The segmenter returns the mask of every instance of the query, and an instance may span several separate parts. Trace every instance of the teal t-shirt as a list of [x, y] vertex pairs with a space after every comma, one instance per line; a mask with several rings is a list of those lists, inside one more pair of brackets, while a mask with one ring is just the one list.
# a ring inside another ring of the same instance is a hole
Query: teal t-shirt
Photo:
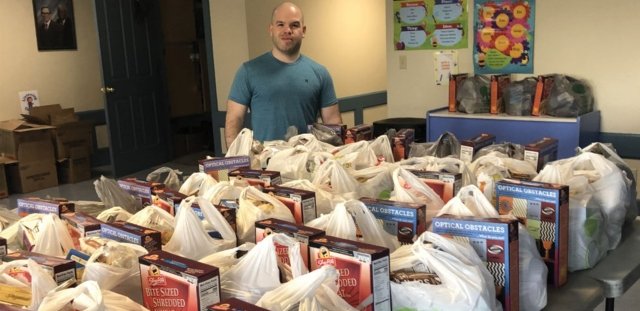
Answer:
[[321, 108], [327, 107], [337, 103], [335, 92], [331, 76], [325, 67], [302, 54], [296, 62], [290, 64], [278, 61], [270, 51], [245, 63], [238, 69], [230, 91], [229, 99], [249, 107], [251, 111], [251, 120], [255, 139], [263, 141], [283, 139], [288, 127], [292, 125], [296, 126], [299, 133], [306, 133], [308, 124], [315, 122]]

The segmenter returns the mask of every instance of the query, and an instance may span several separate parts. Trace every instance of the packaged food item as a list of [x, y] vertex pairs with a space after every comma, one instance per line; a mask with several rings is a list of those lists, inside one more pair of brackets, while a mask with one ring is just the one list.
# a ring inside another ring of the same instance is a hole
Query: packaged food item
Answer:
[[123, 221], [114, 221], [116, 222], [102, 224], [100, 236], [104, 238], [108, 238], [120, 242], [125, 242], [139, 245], [150, 251], [161, 249], [161, 232]]
[[[267, 236], [273, 233], [282, 233], [299, 241], [300, 243], [300, 253], [308, 269], [310, 268], [309, 261], [310, 261], [309, 252], [309, 240], [322, 236], [326, 233], [322, 230], [281, 220], [276, 218], [268, 218], [268, 219], [257, 221], [255, 225], [256, 229], [255, 242], [257, 243], [263, 240]], [[288, 250], [286, 246], [281, 246], [276, 243], [276, 250], [278, 255], [278, 259], [286, 264], [289, 264]]]
[[382, 224], [385, 231], [393, 235], [397, 236], [398, 241], [402, 244], [412, 244], [417, 236], [426, 230], [426, 205], [422, 204], [393, 201], [369, 198], [364, 197], [359, 199], [372, 213]]
[[498, 212], [502, 215], [512, 214], [521, 221], [535, 240], [540, 254], [547, 265], [549, 282], [557, 287], [561, 286], [566, 283], [568, 272], [569, 211], [569, 187], [565, 185], [509, 179], [504, 179], [496, 183], [496, 196], [498, 204]]
[[373, 137], [373, 129], [372, 125], [368, 124], [361, 124], [348, 129], [347, 130], [345, 136], [345, 141], [344, 139], [345, 144], [353, 143], [358, 141], [367, 140], [371, 140]]
[[220, 302], [220, 283], [219, 268], [159, 250], [139, 257], [143, 302], [145, 307], [151, 310], [205, 310], [209, 306]]
[[43, 254], [19, 250], [21, 251], [12, 252], [2, 257], [2, 262], [10, 262], [16, 260], [32, 259], [37, 263], [47, 272], [52, 276], [57, 285], [59, 285], [70, 279], [76, 280], [76, 275], [75, 264], [73, 261]]
[[79, 239], [83, 237], [94, 236], [100, 236], [101, 226], [103, 222], [92, 216], [82, 212], [76, 212], [72, 213], [68, 213], [62, 214], [61, 219], [67, 223], [68, 230], [73, 241], [76, 249], [79, 249], [80, 247]]
[[462, 73], [460, 74], [454, 74], [449, 76], [449, 89], [448, 112], [457, 112], [457, 104], [458, 106], [457, 97], [457, 93], [460, 86], [464, 80], [468, 77], [468, 73]]
[[242, 168], [231, 172], [229, 172], [229, 176], [232, 180], [235, 179], [242, 179], [248, 182], [249, 185], [259, 188], [272, 187], [270, 186], [280, 185], [282, 182], [281, 174], [277, 171], [257, 170]]
[[495, 135], [486, 133], [482, 133], [472, 138], [464, 140], [460, 140], [460, 160], [469, 163], [473, 162], [474, 156], [479, 150], [494, 143], [496, 139]]
[[409, 157], [410, 149], [414, 141], [415, 137], [415, 130], [408, 128], [403, 128], [398, 131], [394, 137], [393, 140], [392, 152], [394, 157], [394, 161], [400, 161]]
[[536, 87], [531, 114], [534, 116], [539, 116], [541, 113], [541, 108], [545, 106], [548, 101], [551, 90], [553, 88], [555, 75], [539, 75], [537, 79]]
[[151, 205], [153, 197], [159, 191], [163, 190], [166, 186], [164, 184], [156, 182], [150, 182], [133, 178], [127, 178], [123, 179], [119, 179], [117, 182], [120, 188], [131, 195], [137, 199], [141, 206]]
[[339, 271], [340, 275], [338, 279], [339, 287], [338, 295], [354, 307], [360, 306], [364, 311], [383, 310], [391, 310], [391, 299], [389, 273], [390, 269], [389, 256], [389, 249], [373, 245], [325, 235], [325, 236], [313, 239], [309, 241], [311, 271], [325, 265], [332, 265]]
[[525, 145], [524, 160], [530, 163], [535, 167], [538, 172], [548, 163], [557, 160], [558, 150], [558, 140], [554, 138], [545, 137], [535, 142], [531, 143]]
[[74, 212], [75, 210], [75, 204], [65, 199], [61, 198], [44, 199], [35, 197], [29, 197], [27, 198], [23, 198], [17, 199], [17, 203], [18, 215], [21, 217], [34, 213], [39, 213], [43, 214], [54, 213], [60, 217], [63, 213]]
[[277, 186], [262, 189], [264, 192], [272, 195], [289, 208], [296, 222], [294, 223], [302, 225], [316, 218], [317, 218], [316, 196], [314, 192], [310, 191], [287, 187]]
[[462, 185], [462, 173], [455, 173], [434, 171], [414, 170], [407, 170], [413, 174], [429, 187], [446, 203], [457, 194]]
[[251, 160], [249, 156], [234, 156], [222, 158], [222, 157], [211, 158], [199, 160], [199, 171], [206, 173], [210, 175], [217, 181], [229, 181], [229, 173], [236, 170], [240, 168], [250, 168], [251, 164]]
[[500, 218], [487, 218], [463, 217], [448, 215], [433, 218], [433, 232], [445, 236], [451, 236], [455, 239], [467, 240], [487, 267], [493, 277], [496, 290], [496, 296], [501, 303], [504, 311], [519, 310], [519, 256], [518, 221], [514, 219]]
[[510, 81], [510, 75], [506, 74], [501, 74], [499, 75], [492, 75], [490, 85], [490, 114], [496, 114], [501, 113], [505, 111], [505, 98], [503, 94], [508, 88]]
[[236, 298], [229, 298], [208, 307], [206, 311], [269, 311], [263, 308]]

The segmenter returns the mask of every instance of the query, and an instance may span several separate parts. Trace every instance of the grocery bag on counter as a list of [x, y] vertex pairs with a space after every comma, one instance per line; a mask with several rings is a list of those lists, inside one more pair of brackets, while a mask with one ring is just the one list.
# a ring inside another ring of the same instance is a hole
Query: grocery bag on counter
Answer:
[[121, 207], [118, 206], [107, 209], [96, 216], [97, 219], [104, 222], [111, 223], [117, 221], [126, 221], [133, 215], [126, 210]]
[[474, 160], [470, 165], [470, 169], [473, 175], [475, 175], [477, 185], [491, 202], [495, 202], [496, 198], [495, 191], [495, 186], [496, 182], [506, 178], [512, 178], [530, 180], [534, 178], [538, 173], [535, 166], [529, 162], [522, 160], [509, 158], [499, 153], [491, 153]]
[[[519, 262], [519, 305], [521, 310], [540, 310], [546, 306], [547, 302], [547, 276], [548, 270], [546, 265], [539, 253], [537, 247], [533, 238], [522, 224], [518, 224]], [[448, 214], [450, 215], [489, 218], [510, 217], [512, 216], [500, 216], [496, 209], [475, 185], [470, 185], [461, 188], [457, 196], [450, 200], [442, 209], [437, 216]]]
[[270, 161], [273, 156], [281, 151], [287, 150], [293, 148], [286, 141], [280, 140], [274, 141], [266, 141], [264, 142], [262, 151], [257, 155], [258, 160], [262, 169], [266, 169]]
[[[500, 310], [501, 306], [495, 297], [495, 290], [492, 277], [474, 250], [469, 244], [448, 239], [426, 230], [412, 245], [403, 245], [390, 255], [392, 305], [394, 310], [408, 309], [413, 310]], [[421, 281], [411, 281], [418, 276]]]
[[378, 163], [385, 162], [390, 163], [394, 163], [394, 159], [390, 141], [389, 136], [385, 135], [380, 135], [368, 144], [373, 151], [377, 158]]
[[329, 127], [319, 123], [314, 123], [309, 126], [309, 132], [322, 142], [324, 142], [336, 146], [343, 145], [344, 143], [343, 139], [334, 130]]
[[337, 204], [333, 212], [319, 217], [305, 224], [307, 226], [323, 230], [329, 235], [354, 241], [356, 241], [388, 248], [391, 252], [397, 248], [400, 244], [396, 237], [386, 232], [382, 225], [362, 202], [357, 200], [349, 200], [349, 201]]
[[346, 170], [358, 170], [374, 166], [378, 164], [378, 160], [376, 155], [369, 145], [368, 141], [359, 141], [345, 145], [336, 147], [330, 151], [334, 155], [334, 159], [342, 165]]
[[188, 177], [179, 189], [179, 192], [187, 196], [196, 195], [202, 195], [201, 191], [204, 192], [214, 186], [217, 182], [212, 176], [203, 172], [195, 172]]
[[503, 142], [505, 143], [494, 144], [484, 147], [475, 154], [473, 158], [474, 162], [478, 158], [485, 155], [495, 152], [500, 153], [505, 156], [511, 158], [519, 160], [524, 160], [524, 146], [508, 142]]
[[304, 179], [300, 179], [298, 180], [292, 180], [284, 183], [280, 186], [293, 188], [303, 190], [311, 191], [315, 192], [316, 206], [316, 211], [318, 215], [323, 214], [327, 214], [333, 211], [333, 198], [332, 194], [326, 191], [321, 188], [316, 186], [308, 180]]
[[17, 214], [15, 210], [10, 210], [3, 206], [1, 207], [0, 208], [0, 232], [7, 228], [18, 221], [21, 217]]
[[73, 241], [67, 228], [66, 222], [62, 220], [55, 214], [46, 214], [42, 219], [38, 229], [34, 230], [35, 238], [35, 244], [30, 251], [34, 252], [57, 257], [64, 258], [70, 249], [74, 247]]
[[106, 208], [103, 202], [95, 201], [87, 201], [83, 200], [73, 201], [69, 201], [75, 205], [75, 212], [81, 212], [92, 216], [95, 217], [101, 213], [102, 212], [106, 210]]
[[[239, 262], [221, 274], [221, 287], [222, 299], [226, 299], [234, 297], [254, 304], [267, 292], [276, 288], [281, 285], [279, 269], [286, 269], [287, 273], [285, 273], [291, 280], [308, 272], [300, 253], [300, 244], [297, 240], [281, 233], [274, 233], [267, 236], [261, 241], [239, 260]], [[289, 262], [289, 266], [285, 268], [283, 263], [278, 258], [277, 248], [276, 244], [287, 249], [287, 255]]]
[[255, 247], [255, 243], [248, 242], [233, 248], [220, 251], [209, 255], [197, 261], [214, 266], [220, 269], [220, 275], [226, 271], [233, 266], [238, 263], [243, 256], [249, 251]]
[[429, 171], [452, 173], [456, 174], [457, 173], [461, 174], [462, 180], [462, 186], [471, 184], [475, 184], [475, 177], [473, 174], [469, 165], [463, 161], [459, 159], [451, 157], [440, 158], [432, 156], [425, 156], [417, 158], [411, 158], [399, 163], [404, 168], [409, 169]]
[[163, 245], [167, 243], [170, 240], [175, 228], [175, 217], [160, 207], [153, 205], [149, 205], [129, 218], [127, 222], [158, 231], [161, 233], [161, 241]]
[[293, 147], [301, 145], [307, 148], [311, 152], [327, 152], [333, 149], [334, 147], [333, 145], [323, 142], [319, 140], [312, 134], [305, 133], [307, 134], [300, 134], [292, 137], [287, 141], [289, 145], [293, 146]]
[[257, 155], [262, 151], [262, 146], [259, 141], [254, 140], [253, 135], [253, 131], [247, 128], [243, 128], [238, 134], [231, 144], [228, 148], [225, 157], [242, 156], [249, 156], [251, 164], [251, 169], [259, 169], [261, 168], [259, 160]]
[[53, 311], [66, 310], [89, 311], [133, 311], [138, 310], [142, 311], [149, 310], [125, 296], [103, 289], [95, 281], [87, 281], [75, 287], [49, 292], [43, 299], [38, 311]]
[[[82, 282], [92, 281], [97, 283], [103, 290], [113, 290], [126, 295], [128, 290], [134, 292], [140, 288], [140, 275], [138, 259], [139, 257], [148, 253], [146, 249], [141, 246], [129, 243], [122, 243], [112, 240], [108, 240], [101, 246], [91, 253], [85, 265], [82, 277]], [[84, 243], [90, 242], [85, 239]]]
[[621, 158], [610, 144], [596, 142], [582, 149], [578, 148], [578, 153], [589, 152], [600, 154], [608, 160], [614, 163], [622, 172], [625, 176], [625, 182], [627, 187], [629, 202], [625, 205], [627, 209], [626, 220], [627, 222], [631, 222], [638, 216], [637, 195], [637, 184], [636, 177], [628, 164]]
[[239, 208], [236, 215], [237, 236], [239, 243], [243, 243], [255, 241], [255, 222], [269, 218], [275, 218], [286, 221], [296, 222], [289, 208], [272, 195], [264, 193], [252, 186], [243, 189], [239, 199]]
[[488, 76], [480, 75], [476, 75], [466, 79], [462, 82], [456, 95], [456, 99], [458, 103], [457, 111], [470, 114], [481, 113], [486, 113], [490, 112], [490, 79]]
[[560, 117], [576, 117], [589, 112], [593, 111], [594, 105], [594, 98], [592, 90], [588, 83], [584, 80], [577, 79], [566, 75], [554, 75], [552, 85], [548, 96], [542, 104], [542, 109], [545, 114]]
[[[163, 246], [163, 250], [187, 258], [194, 260], [198, 260], [218, 251], [231, 248], [236, 245], [236, 238], [234, 230], [215, 207], [208, 201], [202, 198], [188, 197], [182, 201], [181, 206], [175, 218], [175, 229], [171, 238], [166, 245]], [[205, 229], [202, 223], [191, 207], [195, 200], [198, 204], [204, 216], [206, 222], [221, 235], [222, 239], [215, 239], [210, 236]]]
[[272, 290], [265, 293], [256, 305], [263, 308], [274, 311], [283, 311], [295, 309], [302, 311], [333, 310], [356, 311], [353, 307], [337, 294], [339, 288], [337, 282], [339, 274], [335, 267], [329, 265], [325, 265], [316, 270], [304, 275], [298, 277]]
[[346, 199], [359, 198], [358, 189], [358, 183], [338, 161], [330, 159], [321, 164], [316, 170], [315, 175], [312, 180], [313, 184], [330, 192], [334, 196], [340, 196]]
[[[154, 182], [158, 182], [164, 184], [166, 188], [177, 191], [180, 189], [181, 183], [180, 177], [183, 173], [181, 171], [177, 170], [167, 167], [161, 167], [148, 174], [145, 181]], [[163, 180], [162, 178], [163, 174], [167, 174]]]
[[444, 204], [443, 200], [432, 189], [413, 174], [401, 167], [399, 167], [393, 171], [392, 175], [394, 184], [394, 190], [391, 199], [402, 202], [418, 203], [426, 205], [426, 226], [429, 227], [431, 225], [432, 219], [441, 209]]
[[234, 185], [232, 182], [223, 181], [218, 183], [207, 189], [204, 193], [200, 193], [198, 197], [202, 198], [218, 206], [222, 200], [237, 200], [242, 192], [242, 188]]
[[458, 159], [460, 155], [460, 143], [456, 136], [450, 132], [443, 132], [435, 142], [417, 143], [412, 143], [410, 149], [409, 158], [414, 157], [433, 156], [441, 158], [448, 157], [450, 156]]
[[270, 171], [279, 171], [282, 178], [286, 180], [305, 179], [311, 179], [311, 173], [309, 170], [308, 163], [311, 152], [304, 146], [296, 146], [293, 148], [285, 149], [273, 154], [265, 168]]
[[18, 303], [29, 310], [37, 310], [45, 296], [57, 286], [55, 281], [51, 275], [41, 266], [33, 260], [29, 259], [25, 260], [17, 260], [0, 264], [0, 284], [2, 284], [14, 287], [11, 294]]
[[[569, 220], [568, 267], [569, 271], [576, 271], [593, 267], [602, 259], [613, 244], [607, 233], [608, 223], [606, 213], [612, 211], [605, 211], [596, 197], [597, 190], [592, 185], [587, 175], [575, 175], [571, 169], [574, 158], [548, 163], [533, 181], [544, 182], [569, 185]], [[621, 210], [618, 215], [620, 223], [624, 220], [625, 211]]]
[[349, 171], [352, 177], [356, 179], [358, 183], [358, 192], [360, 197], [383, 198], [385, 193], [390, 192], [394, 187], [392, 176], [392, 172], [398, 166], [391, 163], [384, 162], [379, 165], [366, 168], [354, 171]]
[[143, 209], [141, 203], [133, 196], [122, 189], [114, 179], [111, 179], [101, 176], [98, 180], [94, 181], [94, 185], [97, 195], [107, 208], [118, 206], [123, 208], [130, 213], [135, 213], [141, 209]]

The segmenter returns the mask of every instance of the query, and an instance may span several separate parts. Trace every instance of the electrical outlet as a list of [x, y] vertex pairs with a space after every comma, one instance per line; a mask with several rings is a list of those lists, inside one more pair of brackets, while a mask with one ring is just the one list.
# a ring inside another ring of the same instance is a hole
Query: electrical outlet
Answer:
[[406, 55], [400, 55], [399, 58], [399, 69], [403, 70], [407, 69], [407, 60]]

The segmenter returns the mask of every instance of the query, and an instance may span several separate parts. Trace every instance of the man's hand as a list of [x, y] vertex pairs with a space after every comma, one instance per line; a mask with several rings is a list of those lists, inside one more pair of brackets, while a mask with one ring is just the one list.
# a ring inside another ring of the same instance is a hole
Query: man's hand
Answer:
[[321, 113], [322, 120], [324, 124], [342, 124], [342, 120], [341, 115], [339, 108], [339, 106], [336, 102], [336, 104], [326, 107], [322, 108]]
[[231, 100], [227, 100], [227, 110], [225, 124], [225, 139], [227, 148], [229, 147], [238, 134], [242, 128], [244, 122], [244, 118], [247, 111], [247, 106], [243, 105]]

